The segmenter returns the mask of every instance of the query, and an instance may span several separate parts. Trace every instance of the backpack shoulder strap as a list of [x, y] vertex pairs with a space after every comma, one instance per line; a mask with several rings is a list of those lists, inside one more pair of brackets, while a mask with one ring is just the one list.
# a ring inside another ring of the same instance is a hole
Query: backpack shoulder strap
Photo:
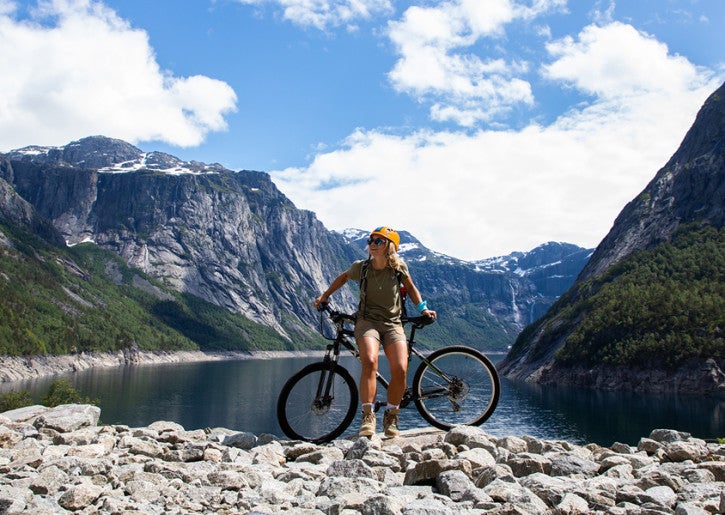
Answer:
[[362, 262], [361, 266], [360, 275], [359, 285], [360, 293], [360, 300], [358, 308], [358, 313], [364, 316], [365, 312], [365, 302], [367, 290], [367, 272], [370, 265], [370, 257]]
[[365, 260], [364, 260], [361, 265], [360, 276], [359, 284], [362, 292], [363, 287], [366, 286], [367, 282], [367, 272], [370, 264], [370, 260], [369, 258]]

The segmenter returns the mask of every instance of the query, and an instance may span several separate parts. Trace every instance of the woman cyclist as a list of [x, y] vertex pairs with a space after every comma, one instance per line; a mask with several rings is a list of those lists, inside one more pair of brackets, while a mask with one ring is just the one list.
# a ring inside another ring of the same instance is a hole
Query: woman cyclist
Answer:
[[404, 286], [410, 298], [422, 315], [436, 318], [436, 312], [429, 309], [411, 278], [407, 266], [397, 254], [400, 243], [400, 235], [388, 226], [373, 229], [367, 241], [369, 256], [367, 260], [355, 261], [348, 270], [340, 274], [314, 302], [316, 308], [322, 303], [326, 303], [331, 295], [350, 280], [360, 281], [360, 301], [355, 326], [355, 336], [361, 358], [360, 396], [362, 404], [362, 421], [358, 436], [369, 436], [375, 435], [376, 421], [373, 409], [377, 388], [376, 378], [379, 348], [381, 343], [389, 364], [391, 376], [387, 396], [387, 405], [383, 420], [384, 435], [394, 437], [399, 434], [398, 411], [405, 390], [408, 359], [406, 338], [401, 321], [403, 302], [400, 291], [400, 284]]

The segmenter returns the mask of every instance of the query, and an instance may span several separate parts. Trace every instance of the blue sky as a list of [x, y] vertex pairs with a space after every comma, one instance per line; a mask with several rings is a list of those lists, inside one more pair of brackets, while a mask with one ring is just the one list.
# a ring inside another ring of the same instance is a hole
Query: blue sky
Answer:
[[725, 3], [721, 0], [437, 0], [405, 1], [381, 0], [65, 0], [19, 2], [0, 0], [0, 152], [33, 144], [57, 146], [94, 133], [124, 139], [147, 151], [160, 150], [185, 159], [269, 172], [280, 189], [300, 208], [313, 210], [329, 229], [368, 228], [383, 224], [410, 231], [434, 250], [471, 261], [531, 248], [548, 241], [564, 241], [592, 247], [600, 242], [625, 204], [637, 195], [677, 148], [703, 101], [725, 80]]

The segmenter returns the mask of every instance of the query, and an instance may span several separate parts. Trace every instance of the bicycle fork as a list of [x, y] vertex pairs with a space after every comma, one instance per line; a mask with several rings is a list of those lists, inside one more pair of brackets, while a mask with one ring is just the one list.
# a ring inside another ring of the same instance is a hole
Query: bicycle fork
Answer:
[[334, 398], [333, 383], [334, 375], [333, 371], [337, 362], [327, 353], [323, 360], [326, 366], [324, 371], [320, 374], [315, 395], [312, 401], [312, 411], [319, 415], [324, 413], [329, 409]]

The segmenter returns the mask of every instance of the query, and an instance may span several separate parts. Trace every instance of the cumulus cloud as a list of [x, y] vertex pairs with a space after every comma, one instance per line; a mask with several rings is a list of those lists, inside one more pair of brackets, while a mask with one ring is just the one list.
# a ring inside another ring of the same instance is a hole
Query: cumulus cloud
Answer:
[[[547, 126], [532, 123], [520, 130], [478, 130], [474, 132], [443, 132], [423, 131], [401, 136], [377, 130], [357, 130], [340, 149], [318, 155], [309, 166], [273, 172], [276, 183], [301, 207], [314, 210], [329, 227], [343, 230], [353, 219], [361, 229], [386, 224], [410, 230], [432, 249], [445, 248], [463, 259], [478, 259], [531, 248], [550, 239], [594, 246], [605, 236], [618, 212], [645, 186], [676, 149], [705, 98], [719, 86], [719, 80], [680, 57], [669, 54], [666, 47], [649, 36], [619, 22], [603, 26], [586, 26], [577, 37], [552, 41], [548, 48], [550, 59], [539, 71], [550, 80], [590, 94], [591, 101], [567, 112]], [[629, 70], [646, 61], [648, 73], [630, 75]]]
[[671, 56], [665, 44], [627, 24], [619, 22], [613, 22], [604, 26], [590, 25], [581, 32], [576, 40], [571, 37], [549, 43], [547, 50], [557, 60], [543, 67], [543, 72], [546, 77], [559, 81], [567, 82], [584, 92], [602, 99], [611, 99], [629, 96], [637, 96], [653, 92], [678, 92], [701, 85], [706, 76], [682, 56]]
[[509, 0], [451, 0], [428, 7], [413, 6], [406, 10], [401, 20], [388, 22], [389, 36], [400, 57], [389, 74], [389, 78], [395, 89], [432, 103], [431, 116], [436, 121], [451, 121], [470, 128], [481, 122], [488, 122], [519, 105], [530, 106], [535, 102], [531, 86], [523, 76], [529, 71], [529, 63], [499, 56], [483, 55], [480, 49], [476, 53], [476, 45], [483, 39], [497, 39], [503, 37], [505, 26], [516, 20], [529, 20], [547, 11], [563, 7], [565, 1], [547, 0], [533, 2], [531, 7]]
[[146, 32], [132, 27], [104, 4], [90, 0], [54, 0], [40, 3], [27, 19], [18, 19], [15, 4], [7, 2], [0, 3], [0, 69], [5, 70], [0, 76], [0, 143], [5, 151], [29, 144], [58, 145], [91, 134], [101, 134], [130, 141], [160, 141], [179, 146], [194, 146], [202, 142], [208, 132], [226, 130], [225, 115], [236, 110], [236, 94], [226, 82], [203, 76], [178, 77], [160, 68]]
[[376, 15], [392, 12], [393, 8], [391, 0], [236, 0], [243, 4], [262, 6], [266, 4], [278, 5], [282, 8], [284, 19], [303, 27], [309, 27], [324, 30], [333, 27], [346, 26], [350, 29], [355, 29], [358, 20], [366, 20]]

